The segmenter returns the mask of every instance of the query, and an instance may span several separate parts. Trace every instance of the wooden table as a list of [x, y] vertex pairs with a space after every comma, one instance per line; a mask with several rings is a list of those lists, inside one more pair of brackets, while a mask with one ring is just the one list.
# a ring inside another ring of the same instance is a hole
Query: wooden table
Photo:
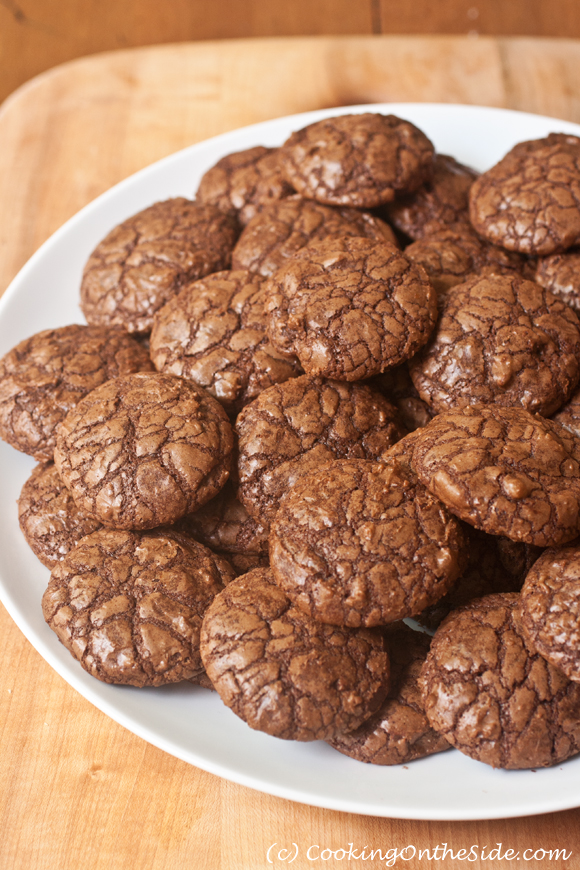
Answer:
[[[101, 192], [143, 166], [189, 144], [236, 127], [290, 113], [324, 107], [376, 101], [440, 101], [509, 107], [580, 121], [580, 44], [575, 41], [446, 37], [317, 37], [210, 42], [121, 51], [71, 62], [33, 80], [8, 99], [0, 113], [0, 291], [5, 287], [36, 248], [71, 215]], [[531, 863], [541, 867], [580, 867], [580, 809], [540, 817], [478, 822], [415, 822], [348, 815], [300, 805], [264, 795], [207, 774], [153, 748], [98, 712], [49, 668], [1, 608], [0, 635], [5, 650], [0, 675], [0, 870], [151, 870], [206, 868], [213, 870], [256, 870], [270, 866], [265, 856], [271, 843], [308, 845], [318, 843], [335, 850], [346, 844], [430, 848], [446, 842], [455, 849], [498, 844], [516, 850], [565, 848], [573, 853], [569, 861]], [[354, 862], [309, 862], [302, 858], [293, 866], [353, 867]], [[454, 862], [424, 860], [420, 865], [398, 862], [396, 866], [465, 866]], [[510, 862], [476, 861], [468, 867], [509, 866]], [[385, 866], [378, 860], [361, 862], [359, 867]]]

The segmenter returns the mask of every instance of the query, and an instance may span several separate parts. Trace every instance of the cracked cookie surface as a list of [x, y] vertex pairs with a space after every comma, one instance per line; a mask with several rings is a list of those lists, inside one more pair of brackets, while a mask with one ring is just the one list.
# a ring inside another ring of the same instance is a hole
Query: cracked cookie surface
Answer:
[[517, 253], [506, 251], [479, 238], [469, 226], [463, 225], [459, 226], [455, 225], [426, 235], [406, 248], [405, 255], [414, 263], [424, 268], [437, 293], [438, 305], [442, 306], [448, 289], [465, 281], [473, 274], [482, 275], [493, 273], [502, 274], [520, 274], [524, 266], [524, 260]]
[[425, 709], [431, 725], [454, 746], [467, 755], [497, 768], [522, 769], [556, 765], [580, 751], [580, 686], [568, 680], [565, 675], [527, 647], [517, 613], [518, 594], [489, 595], [450, 614], [435, 634], [420, 678]]
[[268, 328], [272, 343], [282, 352], [296, 354], [307, 374], [351, 381], [375, 375], [408, 359], [426, 343], [436, 321], [436, 294], [424, 271], [410, 262], [401, 252], [389, 245], [360, 238], [328, 239], [302, 249], [295, 258], [274, 273], [267, 285], [272, 297], [265, 307], [269, 315]]
[[116, 528], [145, 529], [174, 522], [203, 504], [218, 493], [229, 477], [234, 440], [232, 428], [225, 412], [218, 402], [190, 381], [159, 373], [115, 378], [93, 391], [68, 414], [59, 430], [54, 463], [78, 505], [108, 526]]
[[80, 539], [100, 528], [102, 524], [78, 507], [57, 471], [53, 463], [37, 466], [23, 486], [18, 502], [18, 514], [20, 528], [29, 546], [43, 564], [51, 570], [76, 544]]
[[150, 340], [150, 355], [157, 370], [192, 380], [211, 394], [231, 413], [235, 413], [267, 387], [302, 373], [298, 360], [292, 356], [281, 353], [273, 347], [267, 334], [267, 319], [264, 309], [268, 297], [262, 279], [247, 271], [221, 271], [187, 285], [155, 315]]
[[432, 178], [412, 193], [400, 195], [393, 202], [386, 205], [385, 210], [389, 222], [412, 239], [416, 240], [458, 222], [469, 223], [469, 190], [478, 173], [456, 161], [452, 156], [438, 154], [434, 157]]
[[378, 708], [387, 692], [389, 680], [389, 663], [380, 634], [365, 629], [351, 630], [316, 623], [294, 607], [283, 591], [275, 586], [270, 569], [256, 569], [230, 583], [215, 599], [207, 610], [202, 627], [201, 654], [208, 675], [225, 704], [251, 727], [280, 738], [307, 741], [327, 738], [338, 732], [355, 729]]
[[250, 515], [237, 497], [233, 483], [229, 479], [223, 489], [210, 501], [193, 513], [186, 516], [181, 522], [185, 530], [202, 543], [214, 550], [234, 554], [268, 556], [268, 529]]
[[111, 378], [139, 371], [152, 371], [152, 366], [147, 351], [121, 329], [72, 325], [43, 331], [19, 343], [0, 360], [0, 437], [18, 450], [31, 455], [40, 462], [53, 461], [56, 430], [68, 412], [89, 392]]
[[559, 549], [549, 549], [537, 560], [527, 575], [520, 595], [520, 616], [524, 632], [532, 648], [574, 682], [580, 682], [580, 547], [573, 545]]
[[443, 501], [454, 514], [482, 531], [542, 547], [555, 546], [574, 539], [580, 524], [580, 440], [558, 424], [522, 409], [480, 406], [437, 415], [427, 426], [415, 431], [416, 440], [412, 457], [413, 466], [422, 482]]
[[295, 191], [283, 176], [280, 163], [279, 149], [259, 146], [227, 155], [222, 158], [202, 176], [196, 195], [196, 202], [214, 205], [223, 211], [235, 213], [240, 224], [244, 226], [266, 205], [292, 195]]
[[571, 135], [552, 132], [547, 138], [519, 143], [497, 164], [478, 178], [470, 189], [470, 219], [476, 231], [495, 244], [526, 254], [543, 256], [563, 251], [580, 241], [580, 138]]
[[232, 268], [236, 270], [247, 269], [267, 277], [272, 274], [306, 245], [326, 239], [350, 236], [364, 237], [378, 241], [384, 241], [399, 247], [395, 236], [389, 225], [374, 215], [351, 208], [335, 208], [294, 196], [266, 207], [244, 228], [232, 254]]
[[280, 149], [283, 168], [287, 179], [303, 196], [328, 204], [347, 205], [363, 208], [372, 208], [394, 199], [396, 191], [413, 191], [430, 177], [433, 171], [433, 146], [425, 134], [412, 124], [393, 115], [382, 115], [375, 112], [338, 116], [317, 122], [293, 133]]
[[440, 317], [431, 339], [410, 363], [411, 378], [420, 396], [435, 413], [478, 403], [522, 407], [531, 412], [549, 416], [568, 400], [580, 377], [580, 322], [576, 314], [561, 300], [535, 283], [516, 276], [489, 275], [470, 279], [448, 290], [442, 305]]
[[381, 463], [358, 460], [336, 460], [297, 481], [281, 501], [270, 532], [270, 563], [277, 583], [300, 609], [312, 618], [328, 624], [373, 627], [415, 615], [444, 595], [456, 580], [463, 566], [464, 537], [457, 519], [400, 463], [386, 457]]
[[184, 198], [180, 197], [156, 203], [128, 219], [112, 230], [95, 248], [85, 266], [81, 286], [81, 309], [89, 323], [102, 326], [119, 325], [131, 333], [147, 333], [151, 330], [153, 316], [185, 283], [230, 267], [231, 254], [239, 232], [239, 226], [234, 216], [225, 213], [214, 205], [200, 205]]
[[339, 734], [327, 741], [334, 748], [346, 755], [362, 762], [381, 765], [402, 764], [449, 749], [448, 741], [432, 729], [426, 717], [418, 683], [420, 671], [430, 646], [430, 638], [425, 633], [413, 630], [404, 624], [390, 628], [384, 634], [391, 666], [391, 684], [388, 695], [380, 709], [357, 729], [347, 734]]
[[211, 601], [224, 587], [213, 553], [196, 541], [167, 529], [150, 532], [117, 531], [101, 529], [82, 540], [53, 570], [42, 604], [45, 619], [67, 649], [91, 675], [105, 682], [136, 686], [157, 686], [182, 680], [203, 681], [205, 676], [199, 650], [199, 641], [202, 618]]
[[395, 407], [375, 391], [363, 385], [329, 381], [301, 376], [266, 390], [255, 400], [244, 408], [237, 418], [239, 497], [252, 517], [267, 526], [277, 511], [280, 499], [295, 481], [324, 462], [339, 458], [379, 459], [404, 433]]
[[534, 280], [539, 284], [561, 299], [578, 313], [580, 309], [580, 250], [574, 249], [560, 254], [556, 254], [538, 259]]

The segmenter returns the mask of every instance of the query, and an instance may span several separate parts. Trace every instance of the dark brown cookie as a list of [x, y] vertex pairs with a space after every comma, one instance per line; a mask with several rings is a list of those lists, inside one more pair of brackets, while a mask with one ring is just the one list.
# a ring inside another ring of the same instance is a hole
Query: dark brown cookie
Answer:
[[431, 726], [464, 754], [497, 768], [518, 769], [543, 767], [557, 764], [580, 751], [580, 685], [571, 682], [558, 670], [528, 648], [524, 639], [517, 612], [518, 594], [490, 595], [450, 614], [436, 633], [421, 674], [422, 697]]
[[225, 556], [235, 572], [235, 576], [240, 576], [258, 568], [269, 568], [269, 556], [265, 553], [258, 554], [250, 553], [231, 553], [227, 552]]
[[577, 387], [572, 394], [568, 402], [563, 405], [556, 414], [552, 415], [553, 420], [563, 426], [575, 436], [580, 438], [580, 387]]
[[338, 458], [379, 459], [405, 433], [399, 422], [397, 409], [379, 394], [364, 385], [327, 381], [303, 376], [266, 390], [239, 414], [235, 428], [239, 436], [239, 497], [251, 516], [266, 525], [274, 518], [280, 499], [295, 481], [324, 462]]
[[196, 195], [196, 202], [214, 205], [223, 211], [235, 213], [241, 225], [245, 226], [264, 206], [293, 194], [294, 190], [282, 175], [278, 149], [258, 146], [246, 150], [229, 154], [221, 159], [205, 173], [200, 182]]
[[174, 522], [184, 515], [195, 510], [215, 495], [225, 483], [229, 475], [234, 441], [232, 429], [225, 412], [218, 402], [190, 381], [158, 373], [129, 376], [112, 380], [93, 391], [68, 414], [59, 430], [54, 463], [78, 505], [108, 526], [115, 528], [144, 529]]
[[421, 624], [430, 629], [435, 629], [450, 612], [468, 603], [474, 599], [497, 593], [520, 592], [528, 571], [542, 552], [541, 548], [526, 544], [512, 541], [505, 537], [489, 535], [466, 524], [462, 524], [467, 540], [468, 565], [449, 592], [433, 605], [414, 618]]
[[536, 561], [527, 575], [520, 595], [520, 614], [522, 626], [531, 647], [574, 682], [580, 682], [580, 546], [576, 545], [548, 550]]
[[422, 269], [415, 266], [393, 246], [360, 238], [329, 239], [308, 246], [272, 276], [267, 285], [272, 296], [265, 307], [269, 314], [268, 329], [273, 345], [283, 352], [296, 354], [307, 374], [352, 381], [375, 375], [408, 359], [426, 343], [436, 321], [436, 294]]
[[385, 635], [391, 668], [391, 686], [387, 697], [380, 709], [357, 729], [347, 734], [340, 734], [326, 741], [334, 748], [346, 755], [363, 762], [381, 765], [402, 764], [449, 749], [449, 743], [431, 727], [425, 714], [418, 683], [420, 671], [430, 646], [430, 636], [402, 625], [388, 629]]
[[294, 196], [268, 206], [249, 222], [241, 234], [232, 254], [232, 268], [236, 270], [247, 269], [267, 277], [296, 255], [298, 251], [308, 244], [331, 238], [340, 238], [348, 236], [363, 237], [378, 241], [383, 241], [398, 246], [394, 233], [386, 223], [373, 215], [350, 208], [335, 208]]
[[580, 241], [580, 138], [565, 134], [550, 134], [547, 138], [519, 143], [497, 164], [478, 178], [470, 189], [470, 218], [477, 232], [492, 242], [513, 251], [542, 256], [563, 251]]
[[549, 416], [568, 400], [580, 377], [580, 322], [577, 316], [563, 301], [534, 283], [518, 276], [489, 275], [482, 277], [472, 277], [464, 283], [449, 289], [442, 305], [440, 318], [429, 342], [412, 360], [409, 367], [414, 384], [421, 397], [435, 413], [480, 403], [522, 407], [531, 412]]
[[213, 550], [231, 554], [260, 555], [268, 556], [268, 529], [250, 516], [246, 509], [238, 499], [233, 484], [229, 480], [222, 490], [210, 501], [194, 513], [182, 518], [181, 527], [198, 540]]
[[225, 704], [251, 727], [280, 738], [307, 741], [327, 738], [338, 732], [355, 729], [378, 708], [388, 690], [389, 666], [382, 638], [378, 633], [362, 629], [357, 631], [322, 625], [310, 619], [294, 607], [282, 590], [275, 586], [270, 569], [257, 569], [237, 579], [221, 592], [207, 610], [202, 627], [201, 652], [206, 671]]
[[42, 331], [21, 342], [0, 360], [0, 437], [17, 449], [32, 456], [40, 462], [52, 461], [55, 443], [55, 431], [65, 416], [87, 393], [111, 378], [139, 371], [151, 371], [153, 367], [145, 350], [121, 329], [71, 325], [60, 328]]
[[559, 254], [554, 254], [547, 257], [539, 258], [534, 277], [535, 281], [561, 299], [568, 305], [576, 311], [580, 311], [580, 250], [575, 249]]
[[464, 282], [471, 274], [482, 275], [493, 273], [508, 274], [521, 273], [524, 266], [524, 260], [519, 254], [506, 251], [479, 238], [471, 228], [465, 225], [456, 225], [427, 235], [405, 248], [405, 255], [414, 263], [423, 267], [436, 290], [439, 304], [441, 305], [449, 288]]
[[400, 231], [415, 240], [459, 222], [469, 223], [469, 190], [478, 173], [459, 163], [453, 157], [439, 154], [434, 157], [432, 178], [412, 193], [398, 196], [394, 202], [385, 205], [385, 213], [389, 221]]
[[100, 326], [120, 325], [131, 333], [147, 333], [151, 330], [153, 316], [185, 283], [230, 266], [231, 254], [239, 232], [238, 220], [213, 205], [200, 205], [181, 197], [154, 204], [120, 224], [103, 239], [92, 253], [85, 267], [81, 287], [81, 308], [88, 322]]
[[363, 460], [337, 460], [298, 480], [281, 501], [270, 532], [270, 561], [276, 582], [296, 605], [312, 618], [328, 624], [373, 627], [415, 615], [444, 595], [458, 577], [463, 567], [464, 538], [459, 523], [434, 496], [397, 462], [371, 462]]
[[412, 433], [417, 437], [413, 453], [413, 465], [420, 479], [459, 517], [482, 531], [541, 547], [554, 546], [572, 540], [577, 533], [580, 523], [580, 440], [558, 424], [518, 408], [479, 406], [437, 415], [427, 426]]
[[301, 195], [327, 204], [371, 208], [393, 200], [397, 191], [413, 191], [429, 178], [433, 171], [433, 145], [419, 129], [409, 122], [392, 115], [366, 113], [337, 116], [314, 123], [292, 134], [281, 149], [281, 159], [286, 178]]
[[264, 308], [267, 297], [262, 279], [246, 271], [221, 271], [188, 285], [155, 314], [150, 341], [150, 355], [157, 370], [192, 380], [211, 394], [231, 413], [235, 413], [267, 387], [302, 373], [297, 358], [279, 352], [272, 345], [267, 334], [267, 319]]
[[35, 468], [23, 487], [18, 502], [18, 513], [20, 527], [29, 546], [44, 565], [51, 570], [77, 544], [80, 539], [100, 528], [102, 524], [78, 508], [52, 462]]
[[81, 541], [53, 570], [42, 604], [45, 619], [64, 645], [89, 673], [105, 682], [137, 686], [155, 686], [187, 679], [195, 681], [203, 678], [204, 673], [199, 651], [200, 627], [205, 610], [223, 585], [213, 556], [209, 550], [186, 536], [165, 529], [146, 533], [101, 529]]
[[433, 416], [427, 405], [420, 397], [412, 382], [408, 368], [408, 364], [404, 363], [370, 379], [368, 385], [380, 392], [398, 408], [404, 427], [410, 432], [427, 424]]

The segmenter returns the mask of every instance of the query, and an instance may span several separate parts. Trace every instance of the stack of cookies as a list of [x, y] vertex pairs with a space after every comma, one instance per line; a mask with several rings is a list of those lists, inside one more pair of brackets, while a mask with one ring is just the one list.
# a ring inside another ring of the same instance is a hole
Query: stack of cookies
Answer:
[[580, 518], [580, 252], [580, 139], [560, 133], [519, 145], [482, 176], [441, 154], [415, 125], [396, 117], [365, 113], [332, 117], [295, 132], [281, 148], [258, 147], [224, 157], [204, 175], [195, 200], [178, 198], [155, 204], [117, 226], [96, 248], [84, 269], [80, 304], [89, 325], [45, 331], [21, 343], [0, 361], [0, 435], [39, 461], [19, 500], [20, 525], [35, 554], [53, 571], [42, 604], [47, 622], [86, 671], [106, 682], [145, 687], [186, 680], [217, 690], [224, 703], [253, 728], [284, 739], [321, 740], [357, 760], [384, 765], [404, 763], [454, 746], [473, 758], [503, 769], [556, 765], [580, 750]]

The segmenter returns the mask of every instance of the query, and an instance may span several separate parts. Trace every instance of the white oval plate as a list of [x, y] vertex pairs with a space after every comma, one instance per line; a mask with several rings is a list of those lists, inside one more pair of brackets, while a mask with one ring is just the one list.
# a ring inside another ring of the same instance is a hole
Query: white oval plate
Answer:
[[[186, 684], [142, 690], [101, 684], [82, 670], [43, 621], [40, 600], [50, 575], [28, 548], [19, 530], [15, 501], [35, 462], [0, 442], [0, 469], [3, 491], [0, 501], [0, 597], [16, 623], [45, 660], [73, 687], [108, 716], [162, 750], [217, 775], [276, 796], [331, 809], [379, 816], [418, 819], [486, 819], [529, 815], [580, 806], [580, 756], [552, 769], [533, 771], [496, 771], [453, 750], [403, 766], [385, 767], [361, 764], [340, 754], [321, 742], [310, 744], [283, 741], [251, 730], [223, 705], [217, 694]], [[394, 113], [415, 123], [431, 138], [439, 152], [447, 153], [481, 171], [492, 166], [517, 142], [561, 131], [580, 135], [580, 125], [506, 110], [455, 105], [421, 104], [384, 104], [319, 111], [272, 120], [228, 133], [185, 149], [137, 173], [96, 199], [58, 230], [25, 265], [0, 301], [0, 355], [36, 331], [82, 321], [77, 297], [83, 264], [99, 240], [118, 223], [156, 201], [177, 195], [192, 196], [204, 171], [225, 154], [260, 144], [269, 146], [281, 144], [293, 130], [330, 115], [364, 111]]]

